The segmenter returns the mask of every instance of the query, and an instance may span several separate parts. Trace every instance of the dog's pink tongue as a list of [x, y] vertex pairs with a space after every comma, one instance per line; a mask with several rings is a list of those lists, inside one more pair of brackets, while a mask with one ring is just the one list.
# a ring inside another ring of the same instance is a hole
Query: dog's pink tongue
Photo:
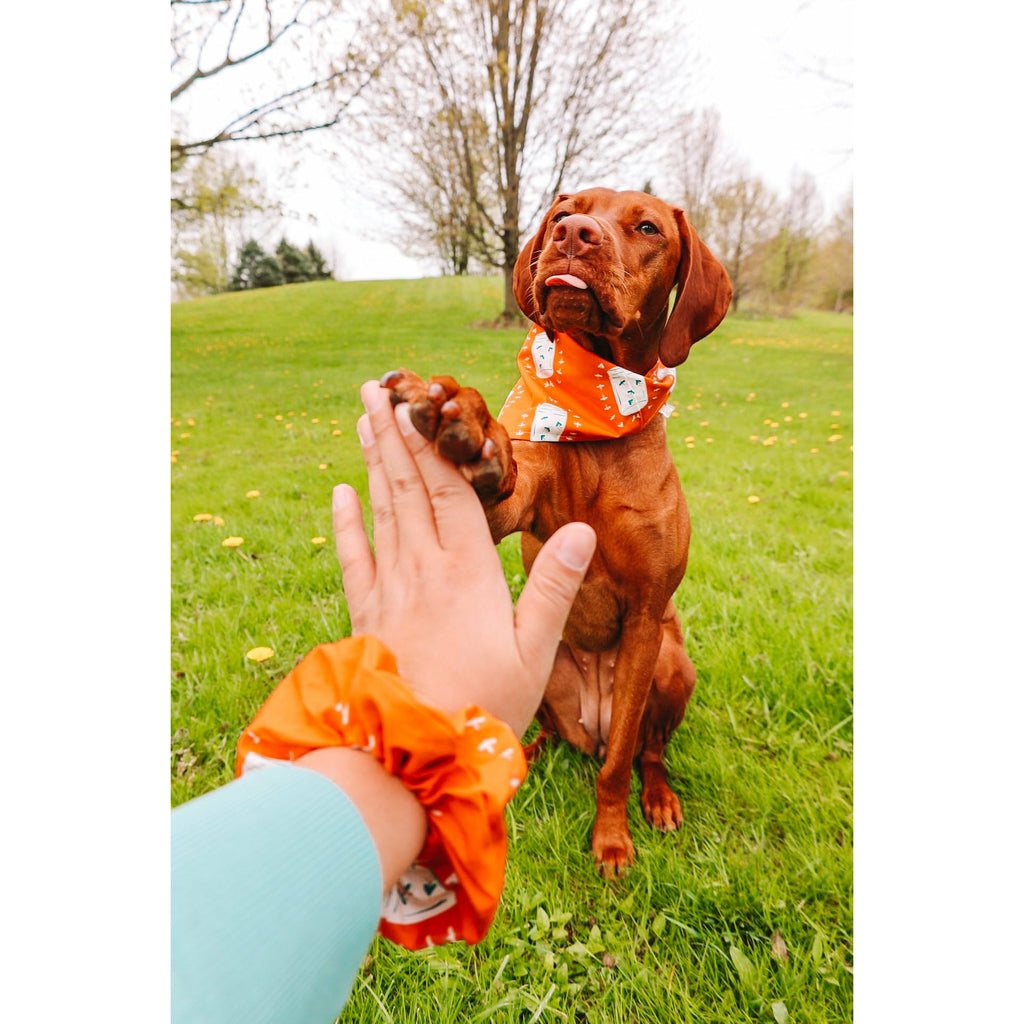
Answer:
[[559, 285], [563, 285], [582, 290], [587, 290], [588, 286], [582, 279], [570, 274], [560, 274], [549, 277], [545, 282], [546, 286]]

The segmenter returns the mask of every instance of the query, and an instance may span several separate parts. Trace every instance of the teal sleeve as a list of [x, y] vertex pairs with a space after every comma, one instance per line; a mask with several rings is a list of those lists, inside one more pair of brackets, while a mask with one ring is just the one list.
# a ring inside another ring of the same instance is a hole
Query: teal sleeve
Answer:
[[376, 929], [381, 909], [382, 878], [374, 842], [353, 803], [333, 782], [314, 772], [290, 765], [272, 765], [254, 770], [221, 788], [176, 808], [171, 814], [172, 869], [171, 930], [173, 1024], [331, 1024], [342, 1009]]

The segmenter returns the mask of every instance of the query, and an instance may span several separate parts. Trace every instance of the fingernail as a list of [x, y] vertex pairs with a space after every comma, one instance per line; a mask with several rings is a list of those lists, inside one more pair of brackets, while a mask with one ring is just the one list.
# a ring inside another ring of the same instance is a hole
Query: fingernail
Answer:
[[381, 405], [385, 399], [384, 394], [384, 390], [380, 385], [378, 381], [367, 381], [362, 387], [360, 392], [362, 401], [367, 412], [372, 412], [377, 410]]
[[576, 523], [565, 527], [560, 543], [555, 553], [556, 557], [566, 566], [575, 571], [581, 571], [588, 566], [596, 546], [596, 536], [591, 527], [581, 523]]
[[356, 429], [361, 444], [365, 448], [372, 446], [375, 440], [375, 437], [367, 415], [363, 415], [357, 420]]
[[355, 490], [349, 485], [345, 483], [335, 485], [332, 491], [332, 507], [339, 510], [352, 501], [353, 497], [357, 497]]
[[416, 433], [416, 429], [413, 425], [411, 421], [410, 409], [407, 403], [402, 403], [395, 407], [395, 417], [398, 428], [401, 433], [408, 436]]

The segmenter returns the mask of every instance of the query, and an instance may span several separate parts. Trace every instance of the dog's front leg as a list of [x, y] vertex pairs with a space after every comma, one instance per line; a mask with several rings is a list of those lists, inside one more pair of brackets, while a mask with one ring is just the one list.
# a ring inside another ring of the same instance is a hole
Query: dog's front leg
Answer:
[[639, 730], [652, 682], [660, 646], [661, 632], [660, 614], [647, 609], [626, 616], [623, 622], [621, 643], [614, 673], [611, 717], [606, 759], [597, 777], [597, 811], [592, 840], [592, 850], [599, 872], [607, 878], [623, 874], [634, 861], [635, 851], [627, 823], [627, 800], [630, 792], [632, 763], [636, 752]]

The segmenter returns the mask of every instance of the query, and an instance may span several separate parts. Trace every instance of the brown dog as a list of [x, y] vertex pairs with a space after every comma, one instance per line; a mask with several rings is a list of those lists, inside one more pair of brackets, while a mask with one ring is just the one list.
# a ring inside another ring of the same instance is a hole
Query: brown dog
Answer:
[[[522, 555], [528, 572], [541, 545], [565, 522], [586, 520], [597, 532], [597, 550], [567, 622], [538, 718], [542, 725], [586, 752], [606, 758], [597, 778], [597, 811], [591, 846], [602, 875], [619, 875], [635, 858], [626, 813], [633, 759], [639, 758], [644, 816], [653, 827], [670, 832], [682, 822], [680, 802], [668, 784], [663, 758], [665, 743], [681, 721], [696, 680], [672, 597], [686, 569], [690, 529], [687, 507], [667, 445], [664, 418], [657, 414], [637, 432], [614, 440], [561, 441], [511, 440], [474, 389], [462, 388], [450, 377], [434, 377], [429, 384], [401, 369], [381, 379], [392, 391], [392, 402], [409, 401], [413, 422], [444, 456], [459, 464], [481, 497], [494, 539], [522, 530]], [[558, 331], [595, 356], [642, 377], [658, 364], [675, 367], [686, 359], [691, 345], [714, 330], [727, 312], [733, 291], [726, 272], [689, 225], [682, 211], [644, 193], [594, 189], [559, 196], [518, 258], [513, 279], [520, 309], [553, 339]], [[670, 315], [669, 300], [674, 286], [678, 292]]]

